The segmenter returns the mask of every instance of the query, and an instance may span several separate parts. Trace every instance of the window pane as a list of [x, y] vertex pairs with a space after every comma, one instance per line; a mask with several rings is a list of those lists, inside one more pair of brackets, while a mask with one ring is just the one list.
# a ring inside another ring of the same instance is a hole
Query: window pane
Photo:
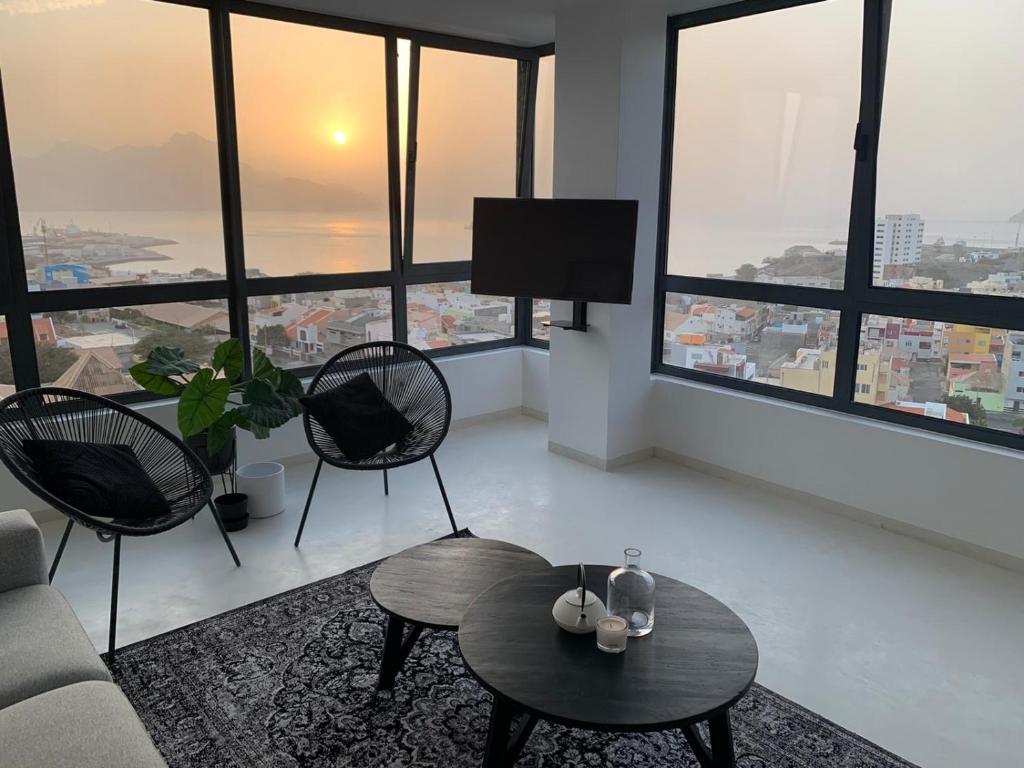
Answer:
[[182, 302], [48, 313], [33, 316], [33, 327], [41, 384], [78, 389], [106, 396], [139, 390], [127, 371], [130, 367], [146, 358], [154, 346], [180, 347], [189, 358], [202, 362], [207, 360], [217, 343], [229, 338], [229, 316], [225, 300], [186, 303]]
[[866, 315], [862, 320], [854, 399], [859, 402], [950, 421], [1018, 433], [1024, 432], [1024, 332], [971, 325], [936, 322], [900, 317]]
[[231, 17], [246, 265], [251, 270], [274, 276], [308, 273], [340, 273], [385, 270], [390, 266], [384, 40], [378, 37], [243, 16]]
[[[887, 286], [1024, 297], [1024, 250], [1020, 248], [1024, 211], [1024, 165], [1019, 158], [1020, 137], [1024, 131], [1024, 101], [1011, 95], [1019, 93], [1024, 72], [1020, 41], [1024, 33], [1024, 5], [1014, 0], [979, 0], [969, 3], [902, 0], [893, 4], [887, 56], [879, 155], [874, 260], [874, 283]], [[933, 43], [941, 39], [957, 39], [956, 56], [942, 56]]]
[[469, 281], [413, 285], [407, 288], [408, 343], [420, 349], [433, 349], [514, 338], [514, 299], [509, 297], [480, 296], [471, 293]]
[[550, 341], [550, 327], [544, 324], [550, 322], [551, 301], [546, 300], [533, 300], [532, 323], [531, 332], [534, 339]]
[[675, 366], [827, 396], [833, 394], [840, 313], [832, 310], [674, 293], [666, 293], [663, 362]]
[[858, 115], [862, 3], [857, 0], [832, 0], [679, 31], [668, 263], [669, 273], [802, 285], [842, 287], [853, 173], [852, 138]]
[[391, 288], [370, 288], [346, 290], [249, 297], [249, 330], [252, 347], [261, 349], [278, 365], [286, 368], [320, 365], [342, 350], [359, 343], [393, 339]]
[[6, 318], [0, 314], [0, 399], [15, 393], [13, 366], [11, 358]]
[[27, 271], [31, 290], [148, 282], [174, 282], [223, 276], [225, 271], [208, 16], [207, 10], [139, 0], [109, 0], [105, 3], [17, 3], [6, 11], [0, 29], [0, 49]]
[[535, 122], [534, 171], [534, 197], [545, 198], [553, 197], [554, 132], [555, 116], [555, 56], [549, 56], [539, 59], [537, 96]]
[[480, 196], [515, 197], [517, 62], [510, 59], [425, 48], [421, 50], [415, 190], [413, 259], [418, 262], [469, 260], [471, 256], [473, 198]]

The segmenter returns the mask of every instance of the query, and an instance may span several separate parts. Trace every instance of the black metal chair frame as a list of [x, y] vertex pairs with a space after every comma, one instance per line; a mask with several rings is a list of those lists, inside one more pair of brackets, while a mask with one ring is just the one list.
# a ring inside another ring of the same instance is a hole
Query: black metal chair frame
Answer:
[[[75, 523], [94, 531], [102, 542], [114, 542], [108, 646], [108, 662], [114, 661], [122, 536], [151, 536], [170, 530], [192, 518], [205, 506], [210, 509], [235, 565], [240, 567], [240, 560], [211, 501], [213, 482], [210, 473], [193, 451], [176, 435], [130, 408], [104, 397], [76, 390], [53, 387], [42, 387], [19, 392], [0, 402], [0, 459], [15, 477], [32, 492], [69, 518], [49, 571], [49, 582], [53, 580]], [[111, 444], [126, 444], [132, 447], [140, 462], [168, 500], [172, 512], [158, 517], [138, 519], [98, 518], [85, 513], [52, 494], [40, 484], [31, 461], [21, 448], [24, 439], [52, 439]]]
[[[413, 429], [391, 452], [383, 451], [365, 460], [355, 461], [345, 458], [329, 435], [305, 409], [303, 420], [308, 443], [318, 458], [294, 546], [299, 545], [323, 464], [356, 471], [382, 470], [385, 496], [389, 494], [388, 471], [429, 457], [452, 530], [457, 533], [458, 529], [434, 454], [447, 434], [451, 424], [452, 406], [450, 389], [437, 365], [427, 356], [411, 345], [390, 341], [360, 343], [343, 350], [322, 365], [309, 384], [306, 394], [311, 395], [331, 390], [363, 372], [369, 373], [386, 397], [413, 425]], [[404, 365], [417, 366], [416, 381], [403, 377], [395, 385], [395, 375]], [[406, 401], [405, 395], [424, 395], [424, 397]]]

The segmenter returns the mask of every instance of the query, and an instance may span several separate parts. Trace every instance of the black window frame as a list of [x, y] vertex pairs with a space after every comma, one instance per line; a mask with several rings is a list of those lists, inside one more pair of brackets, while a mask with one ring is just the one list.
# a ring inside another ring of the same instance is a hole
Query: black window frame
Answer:
[[[41, 313], [187, 301], [226, 300], [232, 336], [244, 346], [245, 376], [251, 375], [251, 341], [249, 337], [249, 298], [280, 294], [366, 288], [391, 288], [393, 339], [407, 341], [406, 291], [409, 286], [426, 283], [469, 281], [471, 261], [414, 264], [403, 240], [412, 230], [402, 225], [414, 214], [415, 182], [415, 129], [418, 106], [418, 51], [426, 47], [512, 59], [518, 61], [517, 100], [516, 195], [532, 197], [533, 117], [536, 101], [538, 59], [554, 53], [554, 45], [518, 46], [241, 0], [148, 0], [152, 2], [200, 8], [208, 11], [223, 227], [225, 279], [175, 283], [97, 287], [36, 292], [28, 290], [6, 105], [3, 89], [4, 71], [0, 67], [0, 316], [6, 319], [9, 345], [17, 391], [40, 386], [31, 316]], [[390, 268], [378, 271], [272, 277], [246, 277], [231, 36], [231, 16], [245, 16], [380, 37], [384, 40], [390, 237]], [[506, 339], [425, 350], [432, 358], [531, 344], [530, 299], [514, 297], [513, 335]], [[398, 73], [398, 40], [409, 40], [412, 54], [410, 75], [407, 156], [400, 157]], [[113, 395], [116, 400], [130, 403], [166, 399], [140, 390]], [[301, 378], [312, 375], [319, 366], [314, 364], [290, 369]], [[406, 162], [405, 199], [400, 196], [400, 163]]]
[[[652, 372], [881, 421], [1009, 448], [1024, 449], [1024, 435], [952, 422], [854, 401], [856, 367], [862, 318], [872, 314], [938, 322], [971, 324], [1005, 329], [1016, 311], [1018, 317], [1024, 316], [1024, 299], [1020, 298], [874, 286], [872, 275], [878, 147], [889, 23], [893, 0], [863, 0], [860, 100], [857, 125], [850, 125], [854, 165], [844, 286], [839, 290], [668, 274], [669, 225], [679, 33], [686, 29], [819, 2], [824, 0], [750, 0], [669, 17], [667, 26], [666, 57], [654, 318], [652, 338]], [[739, 380], [673, 365], [663, 362], [665, 303], [667, 293], [679, 293], [840, 311], [835, 386], [831, 397], [758, 382]]]

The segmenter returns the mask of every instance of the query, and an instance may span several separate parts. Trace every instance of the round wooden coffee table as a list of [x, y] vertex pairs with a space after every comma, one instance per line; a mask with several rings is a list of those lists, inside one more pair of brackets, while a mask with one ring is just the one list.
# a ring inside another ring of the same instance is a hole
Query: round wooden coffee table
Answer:
[[[728, 710], [746, 694], [754, 679], [758, 662], [757, 644], [744, 622], [721, 602], [693, 587], [656, 573], [655, 626], [647, 637], [630, 638], [624, 654], [606, 654], [597, 649], [594, 635], [572, 635], [556, 627], [550, 609], [560, 594], [576, 585], [576, 566], [564, 566], [505, 579], [482, 592], [466, 611], [459, 631], [460, 650], [469, 669], [495, 697], [483, 765], [492, 767], [513, 765], [539, 717], [568, 726], [599, 731], [644, 732], [680, 727], [703, 768], [733, 768], [735, 761]], [[587, 565], [587, 577], [593, 591], [604, 600], [609, 566]], [[706, 744], [694, 726], [707, 720], [711, 744]], [[511, 734], [514, 717], [522, 716]]]
[[[467, 608], [479, 593], [496, 582], [515, 574], [550, 568], [550, 563], [538, 554], [519, 546], [498, 540], [474, 538], [453, 538], [439, 540], [407, 549], [381, 563], [371, 576], [370, 593], [373, 600], [388, 616], [378, 688], [388, 690], [424, 627], [447, 630], [457, 629]], [[406, 624], [411, 625], [407, 634]]]

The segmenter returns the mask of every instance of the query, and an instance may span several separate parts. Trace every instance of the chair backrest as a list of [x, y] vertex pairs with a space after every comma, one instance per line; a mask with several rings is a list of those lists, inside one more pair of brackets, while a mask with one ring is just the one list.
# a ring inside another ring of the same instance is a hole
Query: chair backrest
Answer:
[[[177, 436], [134, 410], [107, 398], [76, 390], [53, 387], [44, 387], [19, 392], [0, 402], [0, 460], [28, 489], [58, 510], [88, 527], [134, 534], [155, 533], [173, 526], [205, 505], [212, 494], [212, 480], [209, 473], [197, 457]], [[153, 522], [149, 530], [140, 530], [140, 523], [121, 524], [91, 517], [50, 493], [41, 484], [35, 467], [23, 448], [24, 441], [33, 439], [60, 440], [101, 444], [119, 444], [131, 447], [142, 466], [168, 501], [172, 514]]]
[[[452, 407], [450, 390], [438, 366], [418, 349], [407, 344], [391, 341], [366, 342], [346, 349], [323, 364], [311, 381], [307, 391], [310, 395], [332, 390], [361, 373], [367, 373], [391, 404], [413, 424], [414, 432], [432, 434], [430, 450], [440, 444], [450, 427]], [[303, 416], [307, 434], [314, 449], [333, 443], [316, 420], [306, 410]]]

